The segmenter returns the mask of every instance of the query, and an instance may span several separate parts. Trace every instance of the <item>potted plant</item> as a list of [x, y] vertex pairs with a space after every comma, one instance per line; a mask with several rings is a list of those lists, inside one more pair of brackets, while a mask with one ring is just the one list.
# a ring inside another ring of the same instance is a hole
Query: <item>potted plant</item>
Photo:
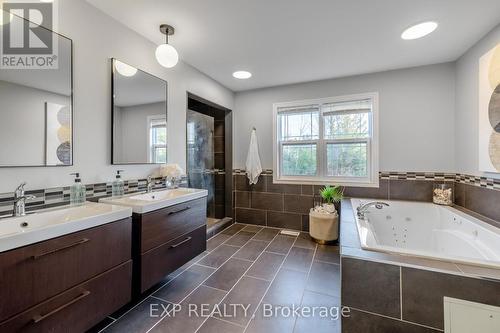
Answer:
[[340, 202], [343, 197], [343, 189], [339, 186], [326, 186], [319, 191], [322, 199], [322, 204], [311, 209], [309, 215], [310, 219], [310, 235], [312, 239], [321, 244], [327, 244], [332, 243], [338, 240], [338, 224], [339, 216], [334, 204]]

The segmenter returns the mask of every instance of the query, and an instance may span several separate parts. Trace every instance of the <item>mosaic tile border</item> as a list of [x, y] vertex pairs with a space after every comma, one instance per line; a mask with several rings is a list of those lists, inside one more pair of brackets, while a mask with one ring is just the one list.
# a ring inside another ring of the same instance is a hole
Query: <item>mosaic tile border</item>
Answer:
[[[379, 173], [379, 179], [389, 180], [393, 179], [400, 180], [416, 180], [435, 181], [454, 182], [477, 186], [490, 189], [500, 190], [500, 179], [491, 178], [455, 173], [431, 172], [407, 172], [383, 171]], [[233, 169], [233, 175], [244, 175], [247, 173], [242, 169]], [[267, 176], [271, 176], [274, 172], [270, 169], [264, 169], [262, 175]]]
[[[37, 198], [26, 202], [26, 211], [32, 211], [66, 205], [70, 205], [70, 187], [66, 186], [36, 190], [27, 190], [26, 194], [34, 195]], [[86, 199], [92, 201], [96, 201], [100, 198], [112, 196], [112, 182], [107, 183], [85, 184], [86, 190]], [[13, 192], [0, 194], [0, 216], [11, 215], [13, 211], [14, 197]], [[125, 194], [129, 194], [139, 192], [146, 191], [147, 183], [147, 179], [137, 179], [135, 180], [124, 180], [124, 186]], [[153, 189], [161, 189], [166, 187], [165, 178], [153, 178], [154, 184]], [[181, 180], [180, 187], [187, 187], [187, 176]]]

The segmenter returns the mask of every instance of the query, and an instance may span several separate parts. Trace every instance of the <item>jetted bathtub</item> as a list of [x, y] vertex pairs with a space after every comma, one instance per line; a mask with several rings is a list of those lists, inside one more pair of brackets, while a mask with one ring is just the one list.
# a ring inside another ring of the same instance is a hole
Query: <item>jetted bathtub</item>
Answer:
[[[429, 258], [467, 264], [500, 268], [500, 229], [451, 207], [436, 205], [432, 203], [422, 203], [418, 202], [382, 200], [391, 206], [380, 209], [371, 206], [365, 214], [365, 218], [361, 219], [356, 216], [356, 221], [360, 242], [363, 249]], [[365, 199], [351, 199], [353, 209], [355, 216], [358, 205], [375, 200]]]

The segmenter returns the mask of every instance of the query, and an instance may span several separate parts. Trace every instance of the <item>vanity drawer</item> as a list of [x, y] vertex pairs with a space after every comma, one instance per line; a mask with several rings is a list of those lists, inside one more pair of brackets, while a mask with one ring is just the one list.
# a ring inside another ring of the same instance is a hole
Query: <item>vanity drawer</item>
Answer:
[[0, 321], [10, 317], [87, 280], [107, 270], [131, 259], [131, 218], [122, 220], [45, 241], [6, 252], [0, 254]]
[[84, 332], [103, 320], [108, 314], [112, 313], [128, 303], [131, 298], [132, 261], [127, 262], [84, 283], [70, 289], [34, 307], [27, 310], [0, 324], [0, 332]]
[[201, 198], [141, 215], [141, 253], [145, 252], [161, 245], [197, 228], [206, 224], [206, 198]]
[[173, 240], [161, 246], [141, 255], [141, 274], [140, 293], [144, 292], [157, 283], [167, 275], [183, 265], [201, 253], [206, 250], [206, 225]]

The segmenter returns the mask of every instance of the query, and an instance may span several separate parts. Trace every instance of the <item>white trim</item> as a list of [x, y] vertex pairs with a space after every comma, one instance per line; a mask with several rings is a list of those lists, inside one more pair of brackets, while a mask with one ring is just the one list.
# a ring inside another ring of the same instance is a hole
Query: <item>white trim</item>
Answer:
[[[147, 149], [147, 155], [148, 163], [157, 163], [151, 159], [153, 158], [152, 153], [153, 147], [152, 140], [151, 125], [153, 121], [159, 121], [157, 120], [165, 121], [165, 126], [167, 133], [167, 139], [168, 137], [168, 131], [166, 119], [166, 116], [161, 114], [157, 114], [159, 115], [151, 115], [147, 116], [146, 133], [147, 131], [148, 137], [148, 141], [146, 149]], [[167, 162], [168, 160], [168, 150], [167, 152]], [[167, 145], [165, 145], [166, 150], [167, 149]]]
[[[280, 184], [312, 184], [316, 185], [331, 184], [359, 187], [379, 187], [379, 96], [378, 92], [365, 93], [341, 96], [277, 103], [273, 103], [273, 183]], [[278, 143], [278, 110], [281, 108], [306, 106], [328, 104], [363, 99], [371, 99], [372, 103], [371, 122], [371, 137], [364, 139], [360, 139], [332, 140], [323, 138], [324, 125], [323, 122], [323, 113], [320, 109], [319, 130], [320, 140], [289, 141]], [[368, 176], [364, 178], [350, 177], [291, 176], [282, 176], [280, 162], [281, 151], [283, 144], [308, 144], [315, 143], [317, 146], [317, 175], [325, 174], [326, 166], [326, 162], [324, 157], [326, 150], [325, 145], [329, 142], [368, 142], [367, 148], [370, 158]]]

